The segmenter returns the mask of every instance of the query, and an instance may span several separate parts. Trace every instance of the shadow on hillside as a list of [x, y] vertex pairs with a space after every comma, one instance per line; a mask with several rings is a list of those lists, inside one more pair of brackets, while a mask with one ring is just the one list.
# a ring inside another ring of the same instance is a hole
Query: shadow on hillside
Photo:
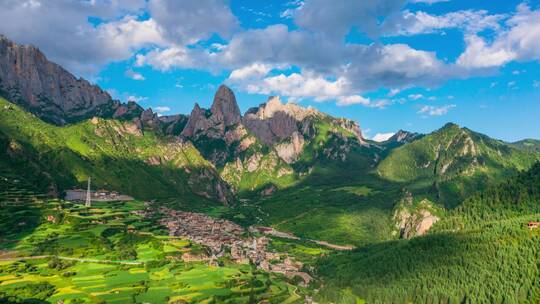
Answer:
[[[472, 248], [481, 241], [478, 237], [461, 234], [435, 234], [426, 236], [414, 238], [410, 240], [397, 240], [368, 245], [350, 252], [340, 253], [323, 258], [318, 261], [318, 274], [322, 276], [327, 283], [342, 288], [352, 287], [358, 295], [365, 296], [372, 290], [386, 286], [390, 288], [398, 283], [409, 288], [412, 294], [422, 283], [429, 284], [440, 284], [440, 280], [436, 283], [437, 279], [457, 279], [449, 276], [462, 275], [475, 270], [466, 268], [465, 255], [471, 254]], [[473, 251], [472, 255], [480, 255], [483, 253]], [[448, 269], [455, 269], [450, 273]]]
[[302, 178], [293, 186], [279, 190], [270, 196], [261, 196], [259, 192], [245, 193], [243, 197], [250, 201], [246, 204], [241, 204], [236, 210], [252, 220], [243, 220], [243, 225], [270, 225], [286, 231], [290, 231], [301, 237], [328, 241], [332, 243], [362, 245], [391, 238], [391, 231], [392, 227], [391, 218], [393, 207], [400, 197], [402, 189], [401, 185], [382, 180], [374, 173], [371, 166], [372, 158], [364, 151], [355, 151], [346, 162], [325, 160], [319, 160], [310, 166], [314, 169], [309, 174]]
[[[194, 185], [188, 185], [189, 173], [182, 168], [175, 167], [167, 162], [156, 164], [150, 164], [141, 160], [116, 157], [103, 156], [90, 158], [80, 154], [70, 149], [56, 146], [35, 147], [30, 143], [18, 138], [16, 142], [17, 149], [9, 151], [8, 147], [13, 144], [9, 138], [0, 132], [0, 167], [13, 173], [14, 179], [26, 181], [36, 193], [47, 193], [54, 189], [58, 196], [62, 197], [64, 190], [75, 188], [85, 188], [86, 180], [80, 181], [81, 176], [90, 176], [92, 180], [92, 189], [102, 189], [114, 190], [144, 200], [173, 198], [183, 206], [218, 206], [222, 203], [193, 194], [193, 190], [204, 191], [208, 184], [201, 181], [199, 186], [196, 179]], [[20, 239], [32, 234], [38, 225], [45, 220], [41, 206], [26, 203], [22, 199], [18, 205], [10, 208], [2, 207], [3, 211], [0, 215], [0, 223], [6, 226], [0, 233], [0, 237], [3, 247], [13, 248], [17, 242], [7, 242], [3, 239], [8, 236], [8, 227], [10, 239]], [[192, 173], [198, 168], [190, 168]]]

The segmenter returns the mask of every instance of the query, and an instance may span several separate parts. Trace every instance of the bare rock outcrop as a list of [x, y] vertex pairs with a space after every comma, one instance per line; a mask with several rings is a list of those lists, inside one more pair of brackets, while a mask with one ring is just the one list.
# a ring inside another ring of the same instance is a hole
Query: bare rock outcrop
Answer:
[[195, 106], [184, 129], [181, 134], [184, 137], [196, 140], [201, 136], [205, 136], [211, 138], [223, 138], [228, 128], [238, 124], [241, 122], [241, 115], [234, 94], [229, 88], [224, 85], [221, 85], [215, 95], [212, 106], [210, 110], [204, 109], [197, 104]]
[[289, 164], [295, 162], [302, 151], [305, 143], [303, 136], [296, 130], [291, 136], [290, 140], [276, 145], [275, 148], [280, 158], [284, 161]]
[[421, 137], [421, 134], [413, 132], [411, 132], [403, 130], [399, 130], [386, 141], [391, 142], [393, 142], [402, 144], [411, 142]]
[[119, 101], [113, 100], [109, 94], [98, 87], [81, 78], [77, 78], [60, 66], [48, 60], [39, 49], [31, 45], [19, 45], [0, 35], [0, 94], [48, 122], [60, 125], [85, 119], [95, 116], [110, 117], [120, 105]]
[[272, 145], [280, 141], [290, 138], [296, 132], [300, 132], [304, 129], [309, 129], [308, 125], [301, 129], [302, 123], [308, 116], [323, 115], [317, 111], [310, 108], [304, 108], [292, 103], [282, 104], [279, 97], [272, 96], [268, 99], [267, 103], [261, 105], [257, 108], [252, 108], [244, 114], [243, 122], [247, 129], [255, 135], [260, 140], [265, 144]]
[[436, 213], [436, 208], [431, 202], [426, 199], [414, 204], [412, 196], [410, 192], [406, 192], [404, 196], [395, 209], [393, 219], [395, 223], [396, 232], [398, 233], [400, 238], [408, 239], [426, 234], [429, 230], [440, 218], [433, 213]]

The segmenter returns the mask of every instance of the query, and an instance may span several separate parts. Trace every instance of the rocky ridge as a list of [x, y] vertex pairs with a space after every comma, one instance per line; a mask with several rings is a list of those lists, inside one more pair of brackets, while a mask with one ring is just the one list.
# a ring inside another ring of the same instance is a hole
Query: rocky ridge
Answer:
[[440, 218], [434, 214], [436, 213], [435, 206], [431, 202], [426, 199], [416, 203], [413, 202], [413, 197], [411, 193], [407, 191], [405, 191], [404, 195], [400, 202], [396, 206], [393, 217], [396, 229], [394, 233], [398, 235], [401, 238], [408, 239], [426, 234], [430, 229]]
[[0, 34], [0, 95], [30, 112], [47, 122], [57, 125], [64, 125], [95, 117], [136, 120], [137, 125], [142, 129], [144, 125], [162, 131], [168, 135], [178, 135], [180, 130], [184, 127], [186, 120], [186, 115], [175, 115], [158, 118], [151, 110], [145, 110], [135, 102], [129, 102], [125, 104], [113, 99], [106, 91], [82, 78], [77, 78], [58, 64], [49, 61], [43, 53], [36, 47], [32, 45], [19, 45]]
[[[234, 188], [245, 179], [246, 174], [251, 175], [250, 179], [257, 180], [251, 187], [255, 190], [262, 186], [275, 191], [275, 180], [286, 176], [303, 174], [290, 167], [309, 149], [309, 161], [314, 163], [320, 156], [344, 162], [354, 145], [365, 145], [359, 126], [351, 120], [334, 118], [309, 107], [305, 108], [293, 103], [283, 104], [278, 97], [270, 97], [267, 102], [249, 110], [242, 116], [233, 91], [225, 85], [219, 86], [210, 109], [203, 109], [196, 103], [190, 115], [159, 116], [150, 109], [145, 109], [135, 102], [122, 103], [98, 87], [81, 78], [77, 78], [58, 65], [48, 60], [37, 47], [19, 45], [0, 35], [0, 95], [49, 123], [62, 126], [88, 119], [94, 124], [99, 124], [101, 118], [114, 118], [124, 123], [118, 128], [117, 133], [141, 136], [148, 131], [182, 142], [191, 142], [204, 158], [212, 163], [214, 172], [220, 172], [225, 180]], [[227, 191], [221, 184], [215, 184], [212, 191], [202, 190], [198, 193], [204, 196], [209, 192], [217, 193], [220, 201], [229, 201]], [[144, 161], [150, 165], [161, 165], [165, 157], [151, 156]], [[313, 164], [307, 163], [302, 167], [308, 171]], [[106, 132], [97, 128], [98, 132]]]

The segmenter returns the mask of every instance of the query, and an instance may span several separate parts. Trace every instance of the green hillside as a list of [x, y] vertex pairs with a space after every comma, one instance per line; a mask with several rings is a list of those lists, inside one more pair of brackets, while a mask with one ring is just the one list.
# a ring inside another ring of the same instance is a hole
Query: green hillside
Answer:
[[536, 152], [540, 152], [540, 140], [532, 139], [526, 139], [515, 142], [511, 144], [516, 147], [527, 151]]
[[448, 207], [453, 207], [470, 194], [492, 183], [501, 181], [505, 178], [514, 174], [520, 170], [528, 169], [534, 162], [540, 159], [540, 154], [522, 150], [503, 142], [458, 126], [454, 124], [447, 124], [442, 128], [411, 143], [402, 146], [394, 150], [381, 162], [377, 168], [379, 175], [387, 180], [406, 184], [411, 190], [429, 195], [437, 202], [443, 203]]
[[150, 130], [142, 132], [131, 122], [95, 118], [77, 124], [61, 127], [50, 125], [3, 99], [0, 100], [0, 166], [16, 172], [43, 191], [60, 193], [65, 189], [82, 186], [90, 176], [95, 186], [118, 191], [144, 199], [152, 199], [176, 196], [185, 199], [204, 200], [192, 193], [205, 193], [209, 197], [215, 197], [215, 185], [221, 182], [211, 164], [206, 161], [190, 143], [182, 143], [158, 136]]
[[322, 301], [334, 301], [340, 303], [353, 303], [356, 298], [366, 299], [371, 303], [534, 303], [540, 296], [540, 229], [527, 229], [527, 223], [540, 220], [540, 163], [530, 170], [473, 196], [435, 225], [429, 235], [406, 240], [385, 242], [364, 247], [352, 252], [332, 256], [321, 261], [318, 270], [326, 285], [320, 296]]

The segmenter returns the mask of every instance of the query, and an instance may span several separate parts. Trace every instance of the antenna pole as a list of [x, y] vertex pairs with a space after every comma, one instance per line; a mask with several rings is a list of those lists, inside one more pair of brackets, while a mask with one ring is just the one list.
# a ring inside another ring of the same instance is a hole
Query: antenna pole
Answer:
[[90, 190], [91, 186], [91, 179], [89, 176], [88, 181], [87, 192], [86, 197], [86, 201], [85, 206], [87, 207], [91, 207], [91, 194]]

